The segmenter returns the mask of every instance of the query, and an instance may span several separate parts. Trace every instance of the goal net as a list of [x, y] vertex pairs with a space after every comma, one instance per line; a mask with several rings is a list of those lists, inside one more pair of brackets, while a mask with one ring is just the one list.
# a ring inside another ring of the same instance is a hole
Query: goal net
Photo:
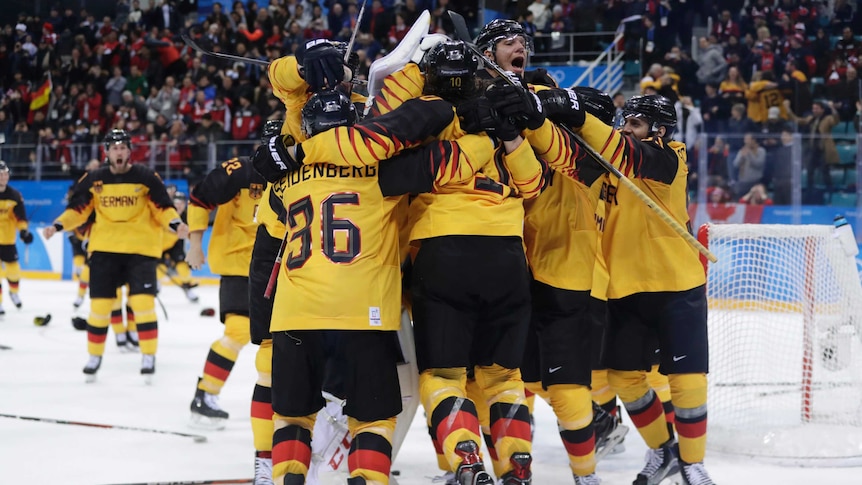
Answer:
[[708, 447], [717, 451], [766, 459], [778, 463], [805, 466], [854, 466], [862, 464], [862, 287], [854, 258], [844, 253], [839, 241], [832, 237], [833, 226], [821, 225], [703, 224], [698, 237], [716, 256], [719, 262], [707, 266], [710, 360], [708, 411]]

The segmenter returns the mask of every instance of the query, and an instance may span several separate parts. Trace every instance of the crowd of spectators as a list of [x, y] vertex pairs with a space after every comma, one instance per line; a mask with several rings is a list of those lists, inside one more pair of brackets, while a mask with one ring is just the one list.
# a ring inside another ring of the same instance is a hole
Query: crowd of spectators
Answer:
[[[46, 17], [24, 14], [0, 32], [0, 156], [12, 166], [15, 178], [33, 178], [38, 159], [43, 177], [67, 177], [90, 159], [100, 157], [99, 142], [106, 130], [123, 127], [133, 135], [135, 160], [155, 160], [194, 179], [204, 174], [206, 160], [250, 153], [263, 121], [283, 116], [281, 103], [274, 97], [263, 67], [200, 55], [184, 44], [180, 34], [190, 34], [203, 48], [266, 61], [292, 53], [309, 39], [326, 38], [347, 41], [358, 27], [355, 49], [360, 59], [359, 77], [365, 76], [371, 63], [397, 45], [424, 8], [432, 13], [432, 31], [450, 33], [454, 30], [446, 13], [453, 0], [369, 0], [364, 18], [356, 25], [361, 0], [271, 0], [267, 7], [259, 7], [254, 0], [236, 1], [228, 8], [216, 2], [208, 16], [170, 0], [118, 0], [114, 14], [98, 19], [84, 9], [53, 6]], [[854, 32], [862, 32], [862, 18], [853, 1], [769, 0], [604, 0], [514, 0], [497, 2], [534, 37], [537, 55], [568, 50], [571, 39], [554, 33], [610, 31], [624, 24], [628, 60], [641, 60], [646, 72], [640, 86], [644, 92], [660, 92], [677, 102], [680, 122], [677, 137], [689, 144], [692, 162], [697, 160], [696, 140], [700, 132], [710, 132], [708, 147], [710, 186], [719, 187], [729, 200], [740, 199], [755, 185], [764, 185], [777, 203], [786, 203], [790, 171], [781, 164], [797, 133], [805, 135], [805, 159], [812, 173], [820, 170], [819, 182], [831, 184], [828, 167], [840, 161], [830, 137], [834, 126], [849, 121], [858, 127], [860, 81], [857, 74], [862, 48]], [[457, 9], [474, 29], [478, 28], [478, 1], [457, 1]], [[53, 87], [47, 105], [32, 107], [48, 79]], [[695, 45], [690, 45], [694, 30], [712, 27]], [[625, 97], [614, 97], [620, 107]]]
[[[687, 142], [691, 167], [691, 187], [696, 189], [699, 145], [693, 143], [700, 133], [707, 133], [708, 197], [709, 201], [791, 204], [791, 161], [801, 158], [803, 165], [803, 203], [820, 204], [836, 191], [855, 192], [855, 179], [836, 187], [833, 174], [845, 174], [855, 163], [855, 139], [860, 127], [862, 83], [857, 74], [862, 56], [862, 42], [853, 32], [862, 32], [862, 14], [853, 1], [841, 0], [818, 2], [810, 0], [743, 0], [714, 2], [706, 6], [711, 28], [698, 41], [692, 53], [675, 45], [642, 46], [641, 56], [647, 69], [639, 85], [643, 93], [660, 93], [676, 101], [680, 123], [676, 137]], [[661, 30], [662, 21], [644, 17], [640, 27]], [[657, 32], [651, 38], [666, 40], [675, 33]], [[674, 2], [661, 2], [672, 7]]]

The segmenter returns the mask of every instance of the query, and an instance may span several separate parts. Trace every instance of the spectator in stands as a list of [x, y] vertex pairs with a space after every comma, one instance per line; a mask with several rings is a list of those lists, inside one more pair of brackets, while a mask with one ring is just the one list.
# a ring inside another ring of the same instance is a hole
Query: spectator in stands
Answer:
[[772, 205], [773, 201], [769, 197], [765, 186], [761, 183], [758, 183], [751, 187], [749, 191], [739, 199], [739, 203], [754, 205]]
[[738, 195], [747, 193], [754, 185], [761, 182], [766, 164], [766, 151], [758, 142], [754, 135], [749, 133], [745, 135], [744, 140], [743, 147], [739, 150], [733, 163], [738, 173], [737, 181], [733, 187], [733, 192]]
[[838, 117], [833, 111], [831, 104], [827, 101], [821, 99], [815, 101], [812, 106], [811, 115], [796, 120], [805, 128], [806, 138], [804, 158], [808, 172], [807, 189], [811, 189], [815, 183], [816, 173], [820, 172], [827, 188], [831, 192], [832, 186], [830, 172], [830, 166], [837, 165], [840, 161], [836, 145], [832, 135], [832, 129], [838, 122]]
[[559, 5], [555, 5], [552, 10], [552, 17], [547, 23], [543, 33], [547, 35], [550, 39], [547, 46], [549, 52], [558, 54], [549, 58], [550, 62], [564, 62], [568, 58], [569, 44], [570, 38], [562, 34], [573, 32], [571, 20], [563, 15], [563, 8]]
[[17, 167], [17, 170], [24, 174], [32, 173], [30, 165], [31, 155], [35, 154], [37, 138], [36, 134], [30, 131], [29, 126], [26, 121], [22, 120], [15, 123], [15, 128], [11, 136], [7, 139], [7, 143], [14, 147], [8, 150], [5, 156], [11, 167]]
[[724, 57], [721, 45], [717, 43], [714, 37], [710, 36], [709, 38], [701, 37], [699, 41], [700, 52], [697, 61], [699, 67], [697, 74], [698, 81], [702, 84], [710, 83], [719, 84], [725, 78], [727, 71], [727, 64]]
[[730, 10], [722, 10], [720, 17], [713, 25], [713, 29], [712, 33], [720, 43], [727, 43], [732, 35], [733, 36], [738, 38], [741, 32], [739, 25], [732, 17]]
[[708, 162], [707, 173], [710, 177], [710, 180], [720, 180], [724, 182], [729, 181], [729, 158], [730, 151], [728, 145], [723, 137], [720, 135], [714, 138], [714, 143], [707, 149], [708, 157]]
[[701, 99], [700, 108], [703, 121], [703, 130], [710, 135], [720, 134], [726, 131], [728, 120], [731, 114], [731, 102], [726, 98], [718, 94], [717, 85], [713, 83], [705, 84], [705, 97]]
[[784, 71], [778, 83], [779, 88], [786, 99], [790, 100], [791, 109], [794, 113], [805, 115], [810, 111], [812, 100], [810, 87], [810, 83], [807, 76], [798, 68], [798, 64], [795, 58], [791, 57], [785, 63]]
[[526, 8], [532, 15], [532, 22], [536, 28], [536, 35], [534, 38], [534, 45], [537, 53], [543, 53], [549, 51], [548, 40], [543, 34], [546, 30], [547, 25], [551, 17], [552, 13], [546, 4], [541, 0], [535, 0]]
[[697, 76], [698, 66], [689, 56], [688, 52], [682, 49], [678, 46], [673, 46], [665, 55], [663, 65], [666, 67], [672, 68], [679, 77], [679, 92], [691, 96], [697, 96], [701, 90], [697, 83]]
[[137, 96], [143, 96], [149, 92], [149, 82], [140, 69], [138, 65], [134, 64], [130, 66], [130, 72], [126, 88], [133, 94]]
[[119, 66], [113, 67], [113, 75], [107, 82], [105, 86], [107, 102], [114, 105], [119, 105], [122, 100], [122, 92], [126, 89], [127, 79], [122, 74], [122, 70]]
[[746, 102], [745, 94], [748, 89], [748, 85], [742, 77], [739, 68], [734, 66], [729, 66], [727, 73], [727, 77], [723, 80], [719, 86], [719, 94], [731, 104]]
[[737, 36], [730, 36], [726, 45], [724, 45], [723, 53], [729, 68], [735, 67], [739, 68], [743, 62], [751, 56], [751, 52], [746, 44], [741, 42]]
[[855, 107], [857, 102], [860, 98], [860, 92], [862, 92], [862, 81], [858, 77], [857, 69], [852, 66], [848, 66], [845, 72], [845, 77], [838, 83], [832, 86], [830, 91], [834, 107], [841, 122], [852, 121], [856, 111]]
[[822, 78], [826, 76], [829, 64], [828, 60], [832, 57], [832, 48], [831, 41], [824, 28], [818, 28], [815, 35], [815, 39], [812, 41], [810, 46], [813, 57], [817, 60], [814, 76]]
[[850, 27], [845, 27], [842, 32], [841, 37], [837, 42], [832, 53], [834, 57], [849, 62], [851, 59], [858, 60], [862, 51], [859, 44], [855, 39], [853, 31]]
[[698, 148], [697, 141], [703, 125], [703, 121], [700, 109], [694, 105], [690, 96], [681, 96], [675, 105], [678, 123], [676, 132], [673, 137], [685, 143], [691, 161], [696, 160], [696, 155]]
[[853, 8], [848, 0], [835, 0], [833, 7], [833, 13], [831, 17], [830, 24], [831, 32], [835, 35], [840, 35], [845, 28], [850, 28], [853, 16]]
[[[244, 94], [239, 97], [239, 102], [232, 114], [232, 122], [231, 135], [234, 140], [254, 140], [258, 139], [258, 134], [257, 130], [261, 122], [260, 114], [256, 106], [251, 104], [251, 99], [248, 94]], [[237, 146], [237, 156], [250, 156], [253, 150], [252, 144], [242, 144]]]

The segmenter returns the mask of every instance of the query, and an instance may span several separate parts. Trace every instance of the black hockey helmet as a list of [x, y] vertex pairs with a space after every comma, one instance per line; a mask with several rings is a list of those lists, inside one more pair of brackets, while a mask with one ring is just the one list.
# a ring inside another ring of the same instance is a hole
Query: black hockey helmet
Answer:
[[614, 118], [616, 109], [610, 96], [606, 93], [591, 87], [574, 87], [572, 89], [576, 94], [581, 105], [584, 110], [597, 118], [604, 123], [612, 126], [614, 123]]
[[463, 100], [476, 92], [476, 73], [479, 67], [479, 59], [463, 41], [456, 41], [448, 40], [440, 43], [430, 49], [425, 55], [423, 62], [425, 70], [426, 94], [434, 94], [453, 102]]
[[474, 43], [481, 50], [495, 52], [497, 42], [506, 39], [510, 39], [517, 36], [521, 36], [524, 38], [527, 51], [530, 54], [534, 54], [532, 37], [527, 34], [525, 30], [517, 21], [505, 19], [495, 19], [484, 26], [481, 30]]
[[106, 150], [112, 145], [119, 143], [125, 143], [131, 150], [131, 137], [127, 131], [120, 129], [114, 129], [108, 132], [104, 138], [104, 145]]
[[647, 121], [649, 124], [650, 135], [654, 135], [658, 131], [659, 127], [664, 126], [666, 130], [665, 136], [670, 136], [674, 132], [677, 122], [677, 117], [674, 104], [667, 98], [658, 94], [635, 96], [629, 99], [625, 104], [622, 111], [622, 116], [623, 120], [633, 117], [641, 118]]
[[314, 94], [306, 103], [302, 110], [302, 128], [305, 135], [309, 137], [334, 127], [354, 125], [357, 120], [357, 110], [349, 98], [337, 90], [328, 90]]

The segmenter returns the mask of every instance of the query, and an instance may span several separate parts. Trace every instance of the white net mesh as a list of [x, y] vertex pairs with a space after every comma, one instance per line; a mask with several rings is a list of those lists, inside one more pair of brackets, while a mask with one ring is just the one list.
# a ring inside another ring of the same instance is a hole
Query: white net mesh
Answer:
[[786, 464], [842, 466], [862, 464], [862, 287], [854, 258], [845, 254], [838, 240], [832, 238], [833, 226], [805, 226], [738, 224], [708, 225], [701, 229], [708, 231], [708, 247], [719, 260], [708, 269], [709, 328], [710, 352], [708, 445], [712, 450], [767, 459]]

